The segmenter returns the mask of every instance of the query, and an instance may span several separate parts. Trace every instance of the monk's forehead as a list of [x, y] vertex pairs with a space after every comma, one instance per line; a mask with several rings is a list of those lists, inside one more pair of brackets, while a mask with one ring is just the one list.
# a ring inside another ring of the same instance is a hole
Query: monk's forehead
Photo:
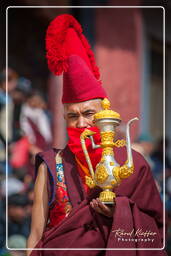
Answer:
[[98, 111], [101, 107], [101, 100], [99, 99], [93, 99], [95, 100], [83, 101], [85, 102], [74, 103], [64, 104], [64, 110], [68, 112], [82, 111], [86, 111], [88, 109], [96, 109], [94, 110], [98, 109]]

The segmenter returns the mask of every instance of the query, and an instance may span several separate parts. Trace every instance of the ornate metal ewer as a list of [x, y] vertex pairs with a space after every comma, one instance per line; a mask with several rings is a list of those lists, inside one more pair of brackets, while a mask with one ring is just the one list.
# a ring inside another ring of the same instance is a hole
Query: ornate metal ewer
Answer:
[[[108, 204], [113, 204], [116, 196], [112, 189], [121, 183], [122, 179], [127, 178], [133, 173], [134, 169], [132, 157], [132, 153], [130, 139], [130, 133], [129, 131], [130, 125], [134, 120], [138, 120], [137, 117], [132, 119], [127, 123], [126, 132], [126, 140], [118, 140], [114, 143], [115, 131], [116, 127], [120, 124], [121, 120], [120, 115], [110, 109], [110, 104], [109, 100], [105, 98], [102, 103], [103, 110], [95, 114], [94, 117], [95, 124], [100, 130], [101, 142], [99, 146], [94, 143], [93, 136], [94, 132], [87, 129], [81, 134], [80, 138], [83, 151], [90, 171], [91, 177], [86, 175], [86, 184], [91, 188], [98, 186], [103, 190], [100, 194], [99, 198], [103, 203]], [[93, 149], [101, 147], [102, 149], [102, 156], [100, 162], [96, 166], [95, 173], [86, 147], [85, 140], [87, 138], [91, 139]], [[127, 159], [124, 165], [120, 166], [115, 159], [113, 150], [114, 146], [118, 147], [126, 145], [127, 149]]]

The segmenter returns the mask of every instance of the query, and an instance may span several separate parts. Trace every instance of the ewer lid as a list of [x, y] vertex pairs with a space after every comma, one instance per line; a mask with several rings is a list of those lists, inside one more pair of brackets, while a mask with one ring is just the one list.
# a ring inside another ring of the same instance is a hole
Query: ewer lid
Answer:
[[107, 118], [120, 120], [121, 122], [121, 119], [120, 114], [110, 109], [110, 101], [106, 98], [105, 97], [102, 101], [102, 103], [101, 103], [104, 110], [103, 110], [99, 112], [94, 115], [94, 119], [95, 121], [101, 119], [107, 119]]

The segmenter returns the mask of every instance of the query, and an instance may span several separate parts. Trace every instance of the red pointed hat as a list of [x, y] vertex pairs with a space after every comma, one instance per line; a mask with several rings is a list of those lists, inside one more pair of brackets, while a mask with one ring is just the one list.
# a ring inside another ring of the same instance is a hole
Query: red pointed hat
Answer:
[[83, 34], [81, 26], [75, 18], [71, 15], [67, 14], [63, 14], [55, 18], [50, 24], [47, 30], [46, 39], [46, 45], [48, 66], [51, 72], [52, 72], [56, 75], [61, 75], [63, 72], [63, 92], [62, 103], [75, 103], [97, 98], [103, 98], [107, 97], [104, 89], [101, 84], [99, 71], [96, 65], [94, 55], [87, 40]]

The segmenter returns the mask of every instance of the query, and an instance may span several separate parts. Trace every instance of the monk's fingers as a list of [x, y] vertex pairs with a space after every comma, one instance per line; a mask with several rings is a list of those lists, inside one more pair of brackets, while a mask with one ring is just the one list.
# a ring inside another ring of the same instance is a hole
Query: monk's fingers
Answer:
[[96, 212], [104, 214], [103, 213], [103, 212], [98, 205], [98, 203], [96, 199], [93, 199], [90, 203], [91, 206]]
[[95, 199], [93, 199], [92, 202], [95, 207], [98, 207], [98, 201]]
[[102, 203], [99, 199], [98, 197], [97, 199], [93, 199], [90, 203], [91, 206], [95, 211], [108, 217], [112, 217], [113, 215], [113, 211], [114, 207], [110, 207]]
[[90, 203], [90, 204], [92, 207], [94, 209], [98, 207], [98, 201], [95, 199], [93, 199]]
[[91, 202], [90, 204], [91, 206], [94, 210], [95, 211], [98, 213], [99, 213], [104, 215], [103, 211], [100, 209], [101, 208]]
[[110, 207], [112, 206], [108, 206], [103, 203], [98, 199], [100, 198], [97, 198], [96, 201], [98, 202], [98, 206], [104, 214], [105, 215], [109, 217], [112, 217], [113, 216], [114, 206]]
[[111, 212], [106, 211], [102, 209], [98, 206], [97, 206], [93, 208], [95, 209], [94, 210], [99, 213], [108, 217], [112, 217], [112, 216]]
[[106, 216], [108, 217], [112, 217], [113, 213], [110, 212], [112, 211], [109, 211], [108, 207], [104, 205], [103, 204], [104, 203], [100, 202], [101, 203], [100, 205], [102, 204], [102, 209], [99, 205], [99, 201], [97, 199], [93, 199], [90, 203], [90, 205], [96, 212]]
[[96, 201], [98, 202], [98, 206], [104, 211], [110, 212], [108, 211], [110, 211], [110, 207], [109, 207], [103, 203], [97, 198]]

